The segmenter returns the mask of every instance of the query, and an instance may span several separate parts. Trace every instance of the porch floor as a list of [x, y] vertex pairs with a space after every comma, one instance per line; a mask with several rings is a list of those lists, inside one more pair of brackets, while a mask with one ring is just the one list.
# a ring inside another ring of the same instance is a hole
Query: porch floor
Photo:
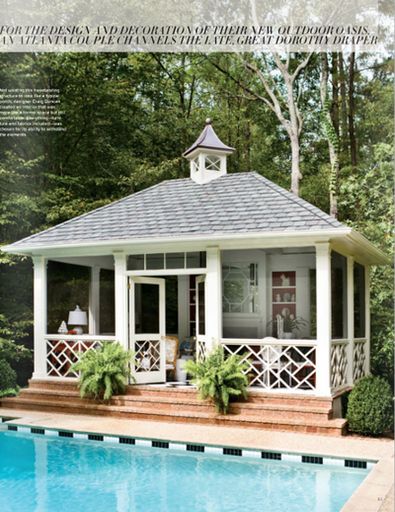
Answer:
[[253, 448], [270, 451], [277, 451], [334, 457], [344, 457], [377, 460], [378, 462], [358, 489], [343, 508], [341, 512], [352, 512], [356, 510], [363, 512], [390, 512], [392, 504], [391, 489], [394, 477], [393, 441], [389, 439], [376, 439], [357, 437], [336, 437], [274, 431], [259, 429], [246, 429], [238, 427], [218, 428], [217, 426], [186, 423], [157, 422], [104, 417], [100, 418], [90, 415], [76, 415], [37, 411], [27, 411], [22, 409], [8, 408], [4, 404], [0, 409], [0, 416], [16, 418], [12, 423], [21, 425], [93, 433], [111, 434], [161, 440], [208, 444], [243, 448]]

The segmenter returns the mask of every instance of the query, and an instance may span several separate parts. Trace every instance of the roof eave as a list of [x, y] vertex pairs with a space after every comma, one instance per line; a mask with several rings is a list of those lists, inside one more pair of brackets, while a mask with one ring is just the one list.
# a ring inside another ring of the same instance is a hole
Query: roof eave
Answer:
[[101, 248], [111, 247], [112, 250], [122, 250], [122, 247], [144, 245], [164, 244], [186, 242], [219, 243], [229, 241], [237, 240], [241, 241], [246, 240], [267, 240], [274, 239], [278, 241], [290, 238], [297, 239], [307, 239], [313, 244], [316, 242], [329, 241], [332, 239], [342, 238], [350, 234], [351, 228], [346, 227], [325, 230], [325, 229], [301, 231], [256, 232], [215, 234], [211, 235], [200, 235], [151, 238], [105, 240], [90, 242], [80, 242], [60, 244], [39, 245], [33, 245], [20, 247], [16, 244], [11, 244], [1, 247], [0, 250], [7, 253], [25, 256], [42, 255], [47, 252], [60, 251], [66, 249], [78, 249]]

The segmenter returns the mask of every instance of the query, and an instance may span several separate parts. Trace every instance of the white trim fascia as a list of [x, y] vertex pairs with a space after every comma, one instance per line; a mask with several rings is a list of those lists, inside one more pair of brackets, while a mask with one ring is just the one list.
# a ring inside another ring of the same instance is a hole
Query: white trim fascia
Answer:
[[146, 238], [123, 240], [100, 240], [92, 242], [82, 242], [62, 244], [56, 244], [37, 246], [15, 247], [14, 244], [7, 245], [0, 248], [4, 252], [23, 255], [43, 254], [48, 251], [63, 251], [64, 249], [81, 248], [102, 248], [111, 247], [111, 252], [123, 250], [127, 247], [134, 247], [138, 245], [150, 246], [153, 245], [176, 244], [191, 243], [201, 244], [210, 243], [231, 242], [235, 240], [261, 240], [294, 239], [304, 239], [312, 245], [316, 242], [323, 241], [327, 241], [333, 237], [337, 238], [342, 237], [351, 233], [351, 228], [345, 227], [328, 230], [287, 231], [248, 233], [230, 233], [219, 235], [204, 235], [181, 237]]

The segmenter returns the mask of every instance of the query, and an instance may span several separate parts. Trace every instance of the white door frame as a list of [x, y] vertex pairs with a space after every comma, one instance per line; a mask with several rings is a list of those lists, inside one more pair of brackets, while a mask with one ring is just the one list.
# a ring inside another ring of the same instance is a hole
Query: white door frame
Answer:
[[[143, 277], [129, 276], [129, 347], [134, 352], [136, 360], [132, 368], [132, 373], [138, 384], [155, 383], [166, 382], [166, 365], [165, 342], [166, 327], [165, 322], [165, 279], [161, 278]], [[159, 333], [148, 333], [136, 334], [135, 329], [135, 284], [147, 284], [159, 286]], [[149, 365], [154, 365], [155, 369], [151, 370]]]
[[[205, 325], [204, 334], [200, 333], [199, 305], [199, 285], [203, 283], [204, 287], [205, 287], [206, 275], [200, 275], [196, 277], [195, 293], [196, 299], [195, 298], [196, 309], [195, 313], [196, 317], [195, 319], [196, 323], [196, 344], [197, 342], [196, 353], [197, 357], [200, 358], [207, 353], [207, 349], [206, 324], [206, 310], [204, 314], [205, 321]], [[205, 289], [204, 290], [204, 298], [205, 296]]]

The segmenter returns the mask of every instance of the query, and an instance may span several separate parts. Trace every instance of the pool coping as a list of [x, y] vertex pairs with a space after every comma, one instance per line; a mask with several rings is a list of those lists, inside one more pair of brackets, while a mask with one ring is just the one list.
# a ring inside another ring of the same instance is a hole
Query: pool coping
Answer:
[[[392, 440], [383, 440], [360, 438], [344, 438], [282, 432], [200, 425], [189, 425], [180, 423], [168, 424], [156, 421], [126, 420], [114, 418], [109, 419], [102, 416], [88, 416], [53, 413], [42, 413], [1, 408], [0, 417], [8, 418], [6, 424], [26, 433], [36, 433], [59, 436], [59, 432], [76, 432], [75, 438], [99, 441], [95, 436], [103, 436], [103, 442], [119, 443], [119, 437], [126, 440], [120, 443], [130, 444], [126, 439], [135, 439], [137, 445], [199, 452], [202, 448], [193, 448], [204, 446], [205, 453], [252, 458], [279, 460], [278, 454], [281, 454], [281, 460], [291, 462], [325, 464], [345, 467], [345, 460], [352, 461], [351, 467], [356, 466], [362, 461], [366, 461], [366, 468], [370, 470], [363, 482], [353, 494], [342, 508], [342, 512], [379, 512], [393, 484], [393, 457], [389, 447], [393, 445]], [[302, 449], [294, 448], [301, 445]], [[37, 432], [38, 428], [44, 432]]]

